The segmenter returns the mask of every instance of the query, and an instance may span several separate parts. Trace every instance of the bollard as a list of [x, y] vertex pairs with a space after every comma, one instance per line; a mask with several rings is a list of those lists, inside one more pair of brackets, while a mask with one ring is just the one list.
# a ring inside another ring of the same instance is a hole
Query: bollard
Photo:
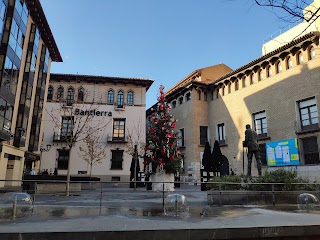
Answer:
[[100, 183], [100, 209], [102, 206], [102, 183]]
[[13, 203], [13, 208], [12, 219], [15, 219], [16, 218], [17, 204], [17, 195], [15, 195], [15, 199]]
[[275, 193], [274, 190], [275, 192], [275, 187], [273, 183], [272, 185], [272, 204], [275, 205]]

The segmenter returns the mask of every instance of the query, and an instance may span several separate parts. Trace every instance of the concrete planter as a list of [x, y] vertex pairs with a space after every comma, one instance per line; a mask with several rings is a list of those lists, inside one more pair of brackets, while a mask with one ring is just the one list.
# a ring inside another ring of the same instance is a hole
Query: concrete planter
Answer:
[[208, 190], [207, 195], [208, 205], [264, 205], [277, 204], [297, 204], [297, 196], [303, 192], [293, 191], [279, 192], [266, 191], [262, 192], [244, 191], [224, 191]]
[[173, 192], [174, 190], [174, 174], [167, 174], [164, 172], [158, 172], [158, 170], [155, 174], [151, 175], [152, 189], [154, 191], [160, 191]]

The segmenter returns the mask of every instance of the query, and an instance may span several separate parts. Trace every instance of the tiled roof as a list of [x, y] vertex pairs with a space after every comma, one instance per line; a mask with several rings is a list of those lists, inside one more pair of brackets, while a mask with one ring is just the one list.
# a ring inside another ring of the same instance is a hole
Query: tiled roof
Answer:
[[40, 0], [26, 0], [26, 3], [32, 19], [37, 26], [40, 32], [41, 37], [48, 49], [50, 54], [51, 60], [57, 62], [61, 62], [63, 61], [50, 28], [43, 10], [41, 5]]
[[224, 64], [218, 64], [216, 65], [215, 65], [199, 69], [198, 69], [194, 71], [183, 79], [165, 93], [168, 95], [172, 93], [176, 90], [181, 88], [192, 82], [196, 79], [197, 75], [201, 77], [201, 81], [198, 82], [201, 83], [208, 84], [213, 82], [222, 76], [226, 75], [227, 73], [232, 72], [232, 69], [227, 66]]

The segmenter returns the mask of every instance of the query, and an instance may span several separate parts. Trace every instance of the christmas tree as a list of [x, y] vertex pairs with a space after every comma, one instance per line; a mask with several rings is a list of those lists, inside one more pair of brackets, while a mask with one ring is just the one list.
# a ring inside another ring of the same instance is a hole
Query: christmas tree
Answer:
[[176, 173], [180, 170], [181, 166], [181, 150], [178, 148], [176, 143], [177, 135], [174, 130], [176, 126], [176, 121], [173, 115], [170, 115], [171, 106], [167, 102], [165, 98], [164, 91], [164, 87], [160, 85], [160, 92], [158, 98], [158, 103], [151, 111], [147, 133], [147, 143], [145, 149], [145, 160], [144, 164], [148, 167], [148, 173], [153, 174], [157, 171], [163, 171], [168, 174], [172, 173]]

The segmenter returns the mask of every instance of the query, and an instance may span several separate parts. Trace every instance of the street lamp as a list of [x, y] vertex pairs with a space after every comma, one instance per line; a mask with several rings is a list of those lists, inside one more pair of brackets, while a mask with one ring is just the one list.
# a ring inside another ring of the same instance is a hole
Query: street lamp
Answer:
[[47, 143], [46, 148], [44, 148], [40, 147], [40, 152], [42, 153], [43, 152], [47, 152], [51, 149], [51, 145], [49, 144], [48, 144]]

